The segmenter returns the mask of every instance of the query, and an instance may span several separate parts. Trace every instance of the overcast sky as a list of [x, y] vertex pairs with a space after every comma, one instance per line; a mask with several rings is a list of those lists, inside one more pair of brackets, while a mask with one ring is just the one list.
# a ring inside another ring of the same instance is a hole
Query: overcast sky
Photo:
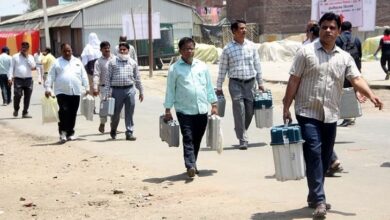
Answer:
[[0, 16], [2, 16], [18, 14], [25, 12], [27, 8], [27, 6], [24, 2], [23, 4], [23, 0], [0, 0]]

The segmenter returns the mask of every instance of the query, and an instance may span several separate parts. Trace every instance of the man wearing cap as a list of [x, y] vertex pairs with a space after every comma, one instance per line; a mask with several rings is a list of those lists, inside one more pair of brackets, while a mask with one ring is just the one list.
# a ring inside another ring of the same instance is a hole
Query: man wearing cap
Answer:
[[8, 78], [7, 76], [9, 73], [11, 69], [12, 58], [9, 54], [9, 50], [8, 47], [3, 47], [1, 51], [0, 58], [0, 87], [2, 92], [3, 104], [4, 106], [8, 105], [11, 101], [11, 88], [8, 82]]
[[24, 104], [22, 114], [22, 118], [32, 118], [28, 113], [33, 87], [32, 70], [36, 69], [36, 64], [32, 55], [28, 54], [29, 48], [29, 42], [22, 42], [20, 52], [15, 54], [12, 58], [11, 70], [8, 75], [8, 79], [10, 84], [14, 83], [14, 109], [13, 116], [17, 118], [19, 110], [21, 98], [24, 94]]

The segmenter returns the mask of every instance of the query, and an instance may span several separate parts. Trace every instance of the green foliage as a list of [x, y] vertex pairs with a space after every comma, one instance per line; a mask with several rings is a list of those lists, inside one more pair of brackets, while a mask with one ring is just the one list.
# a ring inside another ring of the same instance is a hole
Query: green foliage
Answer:
[[34, 11], [38, 9], [38, 1], [40, 0], [26, 0], [24, 1], [28, 4], [29, 8], [28, 6], [28, 12]]

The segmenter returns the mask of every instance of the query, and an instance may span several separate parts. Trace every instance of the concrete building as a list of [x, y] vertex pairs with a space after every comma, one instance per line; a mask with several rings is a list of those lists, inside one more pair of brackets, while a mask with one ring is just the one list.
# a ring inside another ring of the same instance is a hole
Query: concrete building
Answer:
[[[311, 15], [311, 0], [239, 0], [241, 1], [233, 0], [226, 0], [227, 19], [232, 20], [242, 18], [251, 23], [257, 23], [259, 26], [259, 34], [292, 34], [304, 32], [305, 26]], [[381, 26], [390, 25], [390, 0], [377, 0], [376, 26]]]
[[[84, 46], [87, 41], [89, 33], [94, 32], [97, 34], [100, 40], [107, 40], [114, 46], [116, 45], [119, 37], [122, 33], [122, 16], [130, 13], [132, 9], [134, 14], [139, 13], [147, 13], [148, 9], [147, 5], [148, 1], [142, 0], [84, 0], [78, 2], [54, 6], [47, 9], [48, 15], [48, 21], [50, 36], [50, 42], [52, 50], [58, 55], [60, 45], [65, 42], [70, 43], [76, 56], [80, 55]], [[200, 30], [194, 31], [194, 25], [200, 25], [201, 20], [197, 19], [191, 6], [172, 0], [152, 0], [152, 8], [154, 12], [160, 12], [160, 20], [161, 24], [172, 26], [172, 42], [185, 36], [201, 36]], [[0, 23], [0, 31], [15, 30], [30, 30], [28, 29], [40, 30], [41, 34], [41, 43], [45, 42], [44, 38], [43, 9], [38, 10], [16, 17]]]

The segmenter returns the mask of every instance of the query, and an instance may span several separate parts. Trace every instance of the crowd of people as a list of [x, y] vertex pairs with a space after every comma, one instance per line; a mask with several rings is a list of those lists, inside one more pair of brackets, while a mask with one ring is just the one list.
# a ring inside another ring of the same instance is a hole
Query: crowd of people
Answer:
[[[295, 104], [295, 116], [302, 131], [304, 157], [306, 164], [306, 173], [309, 192], [307, 198], [308, 206], [314, 209], [313, 216], [322, 218], [331, 206], [327, 203], [324, 188], [324, 178], [330, 170], [340, 169], [340, 164], [334, 150], [341, 93], [344, 86], [353, 87], [361, 100], [368, 99], [379, 109], [383, 109], [383, 103], [370, 89], [366, 82], [361, 76], [361, 50], [360, 41], [351, 35], [351, 22], [341, 22], [340, 17], [333, 13], [325, 13], [318, 22], [312, 21], [307, 24], [307, 38], [294, 58], [283, 102], [283, 120], [292, 122], [292, 114], [289, 110], [294, 100]], [[95, 33], [90, 33], [88, 43], [81, 55], [81, 60], [73, 56], [71, 47], [67, 42], [61, 45], [61, 56], [55, 59], [49, 47], [41, 54], [37, 53], [35, 58], [29, 54], [29, 43], [22, 43], [20, 52], [10, 58], [8, 48], [3, 48], [0, 57], [0, 79], [4, 106], [12, 102], [10, 85], [15, 86], [13, 99], [14, 109], [13, 116], [18, 117], [21, 99], [24, 95], [22, 118], [32, 118], [28, 111], [33, 87], [32, 71], [38, 68], [45, 88], [45, 97], [56, 96], [59, 108], [59, 117], [58, 130], [61, 143], [75, 139], [75, 128], [77, 112], [81, 97], [87, 94], [99, 96], [102, 101], [111, 97], [115, 99], [114, 113], [111, 117], [110, 130], [111, 139], [116, 139], [121, 110], [125, 108], [125, 139], [131, 141], [135, 141], [133, 116], [135, 107], [137, 89], [139, 102], [144, 101], [144, 93], [134, 48], [128, 44], [125, 36], [120, 36], [119, 43], [115, 48], [115, 56], [111, 51], [111, 44], [106, 41], [100, 41]], [[253, 42], [246, 38], [246, 21], [237, 20], [231, 24], [233, 40], [225, 46], [220, 59], [215, 91], [207, 65], [203, 62], [194, 58], [195, 42], [192, 38], [184, 37], [178, 43], [180, 58], [169, 67], [164, 105], [165, 111], [164, 119], [168, 121], [174, 119], [171, 111], [174, 107], [183, 138], [184, 164], [188, 176], [192, 179], [198, 172], [197, 162], [200, 145], [206, 129], [208, 114], [218, 114], [217, 103], [217, 95], [223, 95], [223, 83], [228, 77], [228, 88], [232, 102], [234, 127], [239, 150], [247, 150], [249, 141], [247, 131], [252, 120], [254, 92], [265, 90], [262, 77], [259, 55]], [[390, 53], [390, 32], [387, 28], [377, 51], [382, 50], [381, 64], [388, 80], [390, 73], [388, 69]], [[106, 129], [107, 116], [101, 116], [98, 131], [104, 133]], [[359, 54], [355, 57], [345, 46], [354, 43]]]

